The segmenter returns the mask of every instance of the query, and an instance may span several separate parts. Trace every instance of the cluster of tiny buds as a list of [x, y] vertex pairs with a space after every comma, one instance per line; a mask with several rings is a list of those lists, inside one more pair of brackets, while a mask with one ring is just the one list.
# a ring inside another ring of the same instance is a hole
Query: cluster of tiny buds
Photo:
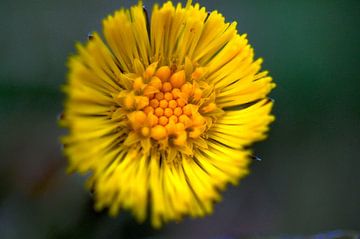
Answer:
[[[199, 112], [196, 103], [201, 99], [203, 92], [198, 86], [187, 81], [184, 69], [173, 73], [169, 66], [162, 66], [158, 68], [154, 63], [145, 70], [143, 77], [138, 77], [133, 81], [132, 92], [127, 95], [123, 98], [122, 104], [125, 109], [129, 111], [127, 116], [131, 127], [143, 137], [150, 137], [156, 141], [169, 140], [173, 145], [183, 146], [188, 138], [197, 138], [205, 131], [205, 119]], [[198, 78], [202, 75], [201, 68], [193, 72], [191, 76], [193, 80]]]

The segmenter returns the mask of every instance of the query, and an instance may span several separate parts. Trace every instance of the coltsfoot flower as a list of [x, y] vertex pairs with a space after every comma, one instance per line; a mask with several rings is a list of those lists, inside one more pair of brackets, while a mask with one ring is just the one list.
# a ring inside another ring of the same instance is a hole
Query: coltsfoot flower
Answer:
[[269, 124], [274, 118], [270, 113], [273, 104], [266, 96], [275, 85], [266, 71], [260, 71], [262, 59], [254, 60], [254, 52], [244, 35], [237, 34], [236, 23], [226, 23], [223, 16], [216, 11], [208, 12], [198, 4], [192, 5], [191, 0], [184, 6], [169, 1], [161, 6], [154, 5], [150, 20], [141, 3], [128, 9], [121, 9], [102, 21], [105, 41], [95, 32], [85, 45], [77, 44], [78, 54], [70, 57], [68, 81], [64, 87], [67, 97], [62, 124], [69, 129], [69, 134], [62, 139], [65, 146], [64, 150], [69, 160], [69, 172], [91, 173], [87, 186], [93, 190], [97, 209], [109, 208], [110, 215], [117, 215], [120, 209], [129, 209], [140, 222], [149, 216], [154, 227], [160, 227], [165, 221], [178, 220], [187, 215], [194, 217], [203, 216], [212, 212], [214, 202], [221, 199], [220, 191], [229, 183], [235, 184], [247, 174], [250, 154], [248, 146], [256, 141], [264, 139]]

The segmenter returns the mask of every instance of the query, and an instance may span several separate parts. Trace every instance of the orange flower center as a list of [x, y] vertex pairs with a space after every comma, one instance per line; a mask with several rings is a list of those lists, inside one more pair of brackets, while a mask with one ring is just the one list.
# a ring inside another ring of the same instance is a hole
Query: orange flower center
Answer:
[[[151, 64], [145, 71], [143, 77], [139, 77], [134, 80], [131, 93], [127, 95], [123, 98], [123, 107], [131, 112], [127, 115], [131, 128], [143, 137], [150, 137], [155, 140], [159, 141], [166, 140], [171, 144], [179, 146], [184, 145], [188, 138], [197, 138], [204, 132], [206, 120], [199, 112], [199, 108], [197, 104], [202, 97], [202, 91], [198, 86], [187, 81], [185, 71], [181, 70], [174, 72], [167, 66], [162, 66], [157, 69]], [[196, 70], [191, 77], [197, 76], [200, 73]]]

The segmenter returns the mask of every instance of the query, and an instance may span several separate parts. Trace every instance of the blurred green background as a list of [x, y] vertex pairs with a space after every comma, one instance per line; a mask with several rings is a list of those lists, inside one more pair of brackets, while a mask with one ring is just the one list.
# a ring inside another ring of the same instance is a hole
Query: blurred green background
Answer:
[[[254, 146], [255, 153], [263, 160], [253, 162], [251, 166], [252, 173], [237, 187], [229, 187], [223, 195], [223, 200], [215, 206], [214, 214], [203, 219], [187, 219], [180, 223], [171, 223], [160, 230], [153, 231], [148, 224], [138, 225], [127, 212], [114, 219], [108, 217], [106, 213], [95, 213], [92, 209], [91, 195], [84, 189], [85, 176], [65, 174], [66, 159], [61, 155], [61, 146], [58, 139], [65, 131], [57, 127], [57, 116], [62, 110], [63, 96], [59, 89], [66, 79], [66, 60], [74, 51], [75, 41], [85, 42], [87, 33], [94, 30], [101, 31], [101, 19], [122, 6], [128, 7], [137, 1], [69, 1], [49, 1], [1, 0], [0, 5], [0, 125], [0, 238], [244, 238], [264, 237], [288, 235], [309, 235], [332, 230], [360, 230], [360, 79], [359, 75], [360, 35], [360, 1], [325, 0], [321, 1], [285, 1], [245, 0], [199, 1], [210, 10], [217, 9], [226, 16], [227, 21], [237, 21], [239, 33], [247, 33], [258, 57], [264, 57], [263, 68], [269, 70], [278, 86], [271, 95], [276, 101], [274, 110], [277, 120], [272, 125], [269, 139]], [[154, 1], [144, 1], [150, 10]]]

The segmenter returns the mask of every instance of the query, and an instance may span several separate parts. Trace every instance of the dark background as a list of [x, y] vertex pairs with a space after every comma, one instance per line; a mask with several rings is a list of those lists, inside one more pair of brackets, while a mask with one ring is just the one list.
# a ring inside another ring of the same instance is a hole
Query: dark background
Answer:
[[[101, 19], [122, 6], [128, 7], [137, 1], [41, 1], [1, 0], [0, 5], [0, 176], [0, 238], [7, 238], [198, 238], [226, 238], [310, 235], [337, 230], [360, 230], [360, 100], [359, 53], [360, 1], [284, 1], [246, 0], [199, 1], [210, 10], [217, 9], [226, 16], [227, 21], [237, 21], [239, 33], [246, 33], [258, 57], [264, 57], [263, 68], [269, 70], [278, 87], [270, 94], [276, 101], [274, 110], [277, 120], [272, 125], [268, 140], [254, 145], [255, 153], [263, 160], [252, 162], [251, 173], [238, 187], [229, 187], [223, 195], [223, 200], [215, 206], [215, 213], [202, 219], [187, 219], [180, 223], [171, 223], [160, 230], [152, 230], [148, 224], [138, 225], [127, 212], [123, 212], [115, 219], [108, 217], [106, 213], [95, 213], [92, 209], [91, 195], [84, 189], [85, 176], [65, 174], [66, 160], [62, 155], [58, 137], [66, 132], [57, 126], [57, 116], [62, 110], [63, 96], [59, 89], [66, 79], [66, 60], [74, 51], [75, 41], [85, 42], [87, 33], [94, 30], [101, 31]], [[144, 1], [150, 10], [152, 1]]]

